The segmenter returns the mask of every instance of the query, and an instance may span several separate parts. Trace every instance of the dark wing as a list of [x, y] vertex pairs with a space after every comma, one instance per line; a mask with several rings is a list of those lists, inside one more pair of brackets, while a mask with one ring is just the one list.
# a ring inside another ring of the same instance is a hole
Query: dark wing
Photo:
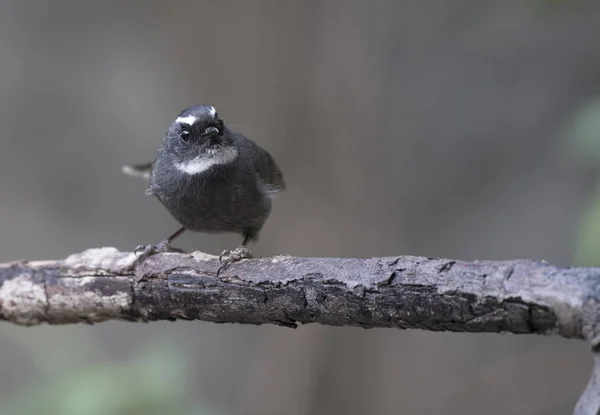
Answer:
[[273, 199], [278, 192], [285, 190], [285, 184], [282, 171], [276, 163], [273, 157], [268, 152], [252, 142], [252, 144], [254, 155], [253, 159], [259, 185], [269, 198]]

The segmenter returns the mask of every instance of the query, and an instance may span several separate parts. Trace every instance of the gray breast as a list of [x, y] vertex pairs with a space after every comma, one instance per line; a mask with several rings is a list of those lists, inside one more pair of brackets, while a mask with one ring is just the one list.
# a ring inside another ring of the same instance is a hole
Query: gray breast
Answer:
[[[233, 163], [228, 165], [216, 166], [205, 172], [193, 175], [181, 174], [153, 174], [151, 186], [153, 192], [175, 219], [187, 228], [194, 231], [209, 232], [231, 232], [242, 233], [249, 229], [259, 230], [268, 216], [271, 208], [271, 202], [268, 196], [269, 192], [265, 187], [260, 185], [255, 174]], [[171, 169], [171, 167], [155, 166], [159, 168]]]

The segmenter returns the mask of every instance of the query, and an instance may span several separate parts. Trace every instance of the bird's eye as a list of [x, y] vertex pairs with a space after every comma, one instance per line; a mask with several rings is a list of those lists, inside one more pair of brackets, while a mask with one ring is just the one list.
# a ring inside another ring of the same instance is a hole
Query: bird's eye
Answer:
[[180, 133], [180, 137], [182, 141], [187, 142], [189, 141], [190, 137], [190, 133], [188, 130], [184, 129], [182, 129]]

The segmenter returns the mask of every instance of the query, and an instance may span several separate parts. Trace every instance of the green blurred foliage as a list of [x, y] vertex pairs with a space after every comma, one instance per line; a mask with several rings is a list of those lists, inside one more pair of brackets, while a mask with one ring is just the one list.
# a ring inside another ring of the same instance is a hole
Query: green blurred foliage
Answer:
[[568, 138], [571, 144], [579, 156], [583, 157], [585, 161], [590, 162], [594, 165], [600, 166], [600, 97], [589, 101], [576, 111], [569, 125], [567, 133]]
[[578, 237], [576, 243], [576, 247], [573, 261], [574, 265], [587, 266], [600, 266], [600, 179], [592, 198], [589, 202], [585, 212], [582, 216], [579, 227]]
[[[188, 401], [186, 397], [199, 395], [188, 391], [193, 382], [189, 376], [189, 363], [186, 351], [171, 342], [165, 342], [161, 339], [146, 341], [140, 349], [135, 351], [133, 358], [120, 362], [110, 359], [110, 363], [102, 364], [81, 364], [81, 357], [92, 352], [94, 348], [71, 354], [72, 347], [43, 347], [45, 352], [31, 350], [32, 356], [36, 356], [42, 365], [39, 377], [20, 393], [8, 400], [3, 401], [0, 407], [0, 415], [151, 415], [223, 415], [223, 412], [202, 403]], [[66, 373], [58, 379], [50, 373]], [[65, 361], [72, 357], [70, 363]], [[63, 357], [57, 358], [60, 353]]]
[[600, 97], [588, 102], [575, 112], [567, 131], [567, 138], [570, 147], [584, 163], [591, 165], [598, 174], [597, 182], [595, 190], [585, 209], [580, 222], [573, 261], [575, 265], [600, 266], [600, 136]]

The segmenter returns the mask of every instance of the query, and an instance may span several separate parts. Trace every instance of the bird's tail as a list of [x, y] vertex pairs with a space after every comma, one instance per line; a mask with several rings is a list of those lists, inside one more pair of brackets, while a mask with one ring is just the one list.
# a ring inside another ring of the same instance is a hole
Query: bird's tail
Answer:
[[146, 179], [149, 179], [153, 163], [151, 162], [142, 164], [138, 164], [126, 165], [121, 168], [123, 173], [133, 177], [138, 177]]

